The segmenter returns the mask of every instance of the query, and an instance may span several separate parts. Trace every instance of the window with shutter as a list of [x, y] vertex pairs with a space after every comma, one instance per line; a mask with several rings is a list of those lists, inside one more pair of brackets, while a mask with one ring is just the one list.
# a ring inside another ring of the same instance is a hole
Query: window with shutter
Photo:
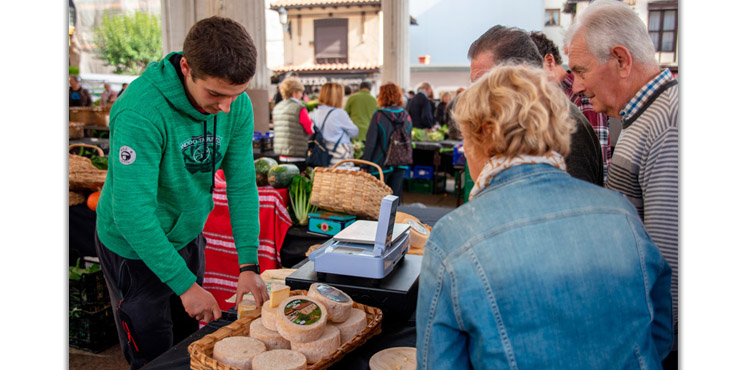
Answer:
[[314, 21], [314, 41], [316, 64], [340, 63], [348, 63], [348, 19], [344, 18], [328, 18], [324, 19], [318, 19]]

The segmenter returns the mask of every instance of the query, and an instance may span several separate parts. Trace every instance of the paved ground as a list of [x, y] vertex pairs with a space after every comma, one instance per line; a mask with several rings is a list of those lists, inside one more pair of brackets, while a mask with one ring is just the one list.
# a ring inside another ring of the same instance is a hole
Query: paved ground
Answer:
[[96, 354], [70, 347], [69, 348], [69, 370], [126, 370], [130, 369], [120, 349], [119, 344], [117, 344], [100, 353]]

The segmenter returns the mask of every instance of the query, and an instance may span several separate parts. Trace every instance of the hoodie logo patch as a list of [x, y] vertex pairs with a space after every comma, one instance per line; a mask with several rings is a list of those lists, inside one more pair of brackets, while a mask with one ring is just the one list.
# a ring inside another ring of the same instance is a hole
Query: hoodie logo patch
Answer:
[[212, 133], [208, 133], [205, 137], [203, 135], [197, 136], [193, 136], [180, 144], [186, 169], [192, 174], [199, 172], [211, 173], [212, 169], [212, 159], [214, 147], [214, 142], [216, 147], [215, 159], [215, 167], [218, 168], [222, 158], [220, 147], [221, 147], [222, 137], [215, 138]]
[[136, 152], [131, 148], [127, 146], [122, 146], [119, 150], [119, 158], [120, 162], [124, 165], [129, 165], [133, 163], [135, 161], [136, 157]]

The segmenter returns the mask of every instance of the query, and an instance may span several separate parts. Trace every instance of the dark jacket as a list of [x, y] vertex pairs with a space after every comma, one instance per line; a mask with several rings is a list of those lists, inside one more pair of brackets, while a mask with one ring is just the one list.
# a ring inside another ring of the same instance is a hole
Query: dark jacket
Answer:
[[603, 163], [601, 145], [597, 136], [590, 123], [577, 106], [571, 102], [569, 105], [571, 116], [576, 122], [576, 131], [571, 135], [570, 150], [568, 155], [565, 159], [568, 173], [574, 177], [601, 186], [604, 184]]
[[78, 106], [89, 107], [93, 105], [93, 101], [91, 96], [88, 90], [82, 87], [77, 90], [73, 90], [73, 88], [69, 86], [69, 107]]
[[411, 101], [409, 106], [408, 113], [412, 118], [414, 127], [422, 129], [434, 127], [433, 106], [429, 98], [422, 92], [418, 92]]
[[[364, 152], [361, 159], [379, 164], [384, 173], [392, 172], [394, 166], [383, 167], [384, 162], [389, 140], [394, 130], [394, 121], [399, 121], [404, 122], [407, 135], [411, 136], [412, 128], [412, 119], [405, 109], [398, 106], [391, 106], [384, 108], [380, 108], [376, 110], [371, 119], [366, 138]], [[369, 166], [365, 166], [368, 171], [376, 175], [378, 174], [377, 170]], [[409, 166], [399, 166], [406, 168]]]

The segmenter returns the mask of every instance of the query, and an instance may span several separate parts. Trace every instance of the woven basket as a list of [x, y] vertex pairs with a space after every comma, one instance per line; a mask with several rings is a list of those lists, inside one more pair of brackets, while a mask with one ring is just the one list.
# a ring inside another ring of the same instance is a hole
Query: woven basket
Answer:
[[[246, 316], [205, 336], [189, 345], [188, 350], [190, 357], [190, 368], [194, 370], [239, 370], [239, 369], [219, 362], [212, 358], [214, 344], [227, 337], [234, 336], [248, 336], [250, 324], [260, 316], [260, 308]], [[326, 369], [343, 358], [347, 353], [351, 352], [362, 345], [368, 340], [381, 332], [382, 313], [380, 309], [354, 302], [354, 308], [362, 309], [366, 313], [367, 325], [361, 333], [348, 342], [343, 344], [332, 354], [313, 364], [308, 364], [307, 369]], [[307, 295], [307, 290], [293, 290], [289, 295]]]
[[[392, 189], [384, 183], [382, 170], [376, 163], [355, 159], [347, 159], [339, 162], [331, 168], [316, 167], [315, 172], [311, 197], [311, 204], [330, 211], [354, 215], [361, 218], [374, 220], [378, 219], [382, 198], [393, 193]], [[346, 162], [351, 162], [373, 166], [378, 169], [380, 176], [379, 180], [367, 172], [337, 169], [338, 166]]]
[[85, 193], [79, 192], [69, 191], [69, 206], [75, 206], [83, 203], [87, 201], [87, 197], [86, 197]]
[[84, 128], [85, 124], [81, 122], [71, 122], [73, 121], [69, 122], [69, 139], [79, 139], [84, 137]]
[[69, 107], [69, 121], [80, 122], [88, 125], [109, 126], [109, 114], [111, 107], [107, 106], [108, 107]]
[[[93, 165], [90, 159], [69, 153], [69, 191], [90, 190], [98, 190], [103, 186], [106, 179], [107, 170], [100, 170]], [[95, 149], [100, 156], [104, 155], [103, 150], [97, 146], [85, 144], [73, 144], [69, 146], [69, 150], [78, 147], [86, 147]]]

